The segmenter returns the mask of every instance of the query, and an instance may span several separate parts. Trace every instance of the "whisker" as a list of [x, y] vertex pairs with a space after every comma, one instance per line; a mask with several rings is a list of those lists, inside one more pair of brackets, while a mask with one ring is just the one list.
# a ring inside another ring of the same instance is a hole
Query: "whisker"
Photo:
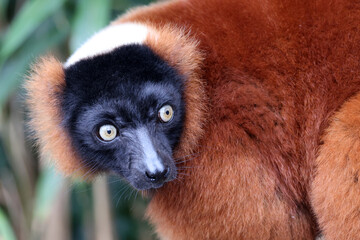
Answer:
[[178, 172], [178, 176], [190, 176], [192, 175], [188, 174], [182, 172]]
[[86, 167], [92, 167], [88, 170], [81, 176], [79, 177], [82, 179], [88, 180], [88, 178], [86, 178], [86, 176], [92, 173], [96, 170], [96, 167], [98, 167], [99, 163], [95, 163], [97, 162], [93, 163], [90, 164], [89, 162], [89, 165]]
[[122, 193], [118, 199], [117, 203], [116, 204], [116, 208], [117, 208], [121, 198], [122, 198], [122, 195], [123, 197], [125, 193], [129, 191], [129, 188], [126, 188]]
[[133, 191], [135, 190], [131, 189], [130, 190], [129, 194], [128, 194], [124, 197], [125, 201], [129, 201], [132, 193], [133, 193]]
[[198, 157], [200, 156], [195, 156], [195, 157], [187, 159], [186, 159], [182, 161], [175, 162], [176, 165], [185, 163], [193, 160], [197, 158]]
[[136, 201], [139, 191], [136, 191], [135, 198]]
[[132, 188], [132, 190], [128, 198], [128, 201], [133, 198], [135, 194], [137, 191], [136, 189]]
[[122, 182], [125, 180], [121, 178], [117, 178], [117, 179], [110, 181], [108, 181], [108, 185], [109, 184], [115, 183]]
[[183, 180], [185, 179], [184, 176], [185, 175], [179, 175], [179, 173], [175, 179], [180, 180], [178, 179]]
[[[74, 182], [74, 181], [70, 183], [68, 187], [68, 190], [66, 191], [70, 192], [74, 187], [79, 185], [80, 184], [82, 183], [78, 182]], [[92, 163], [88, 163], [84, 166], [80, 167], [76, 170], [73, 172], [75, 173], [79, 171], [84, 169], [86, 165], [86, 167], [92, 166], [92, 168], [96, 167], [96, 163], [95, 165], [92, 165]], [[85, 174], [86, 176], [87, 172], [82, 176], [79, 177], [82, 178], [83, 178]], [[90, 171], [89, 169], [88, 171]]]
[[92, 168], [94, 165], [93, 166], [94, 162], [86, 162], [84, 161], [80, 164], [83, 166], [81, 166], [76, 170], [73, 172], [76, 173], [87, 168]]
[[128, 186], [127, 185], [123, 185], [120, 189], [120, 191], [119, 189], [113, 197], [113, 200], [115, 200], [116, 196], [126, 189]]
[[180, 160], [185, 159], [189, 157], [196, 156], [194, 155], [198, 155], [201, 153], [199, 152], [195, 152], [195, 153], [184, 156], [183, 157], [175, 158], [174, 161], [178, 162]]
[[176, 177], [174, 180], [174, 182], [183, 184], [184, 183], [183, 179], [184, 181], [184, 177]]
[[200, 168], [204, 166], [178, 166], [177, 169], [187, 169]]

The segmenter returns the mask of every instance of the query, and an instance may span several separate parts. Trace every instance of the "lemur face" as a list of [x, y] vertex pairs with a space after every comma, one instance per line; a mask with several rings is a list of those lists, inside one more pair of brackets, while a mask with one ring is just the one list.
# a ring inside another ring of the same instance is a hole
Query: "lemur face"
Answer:
[[118, 174], [122, 176], [134, 187], [141, 190], [160, 187], [166, 182], [174, 179], [177, 173], [172, 154], [179, 140], [183, 127], [184, 118], [183, 79], [177, 72], [145, 45], [136, 43], [117, 47], [103, 54], [99, 54], [72, 62], [64, 67], [66, 86], [64, 90], [62, 105], [62, 110], [64, 117], [63, 124], [68, 131], [73, 145], [90, 171], [94, 169]]

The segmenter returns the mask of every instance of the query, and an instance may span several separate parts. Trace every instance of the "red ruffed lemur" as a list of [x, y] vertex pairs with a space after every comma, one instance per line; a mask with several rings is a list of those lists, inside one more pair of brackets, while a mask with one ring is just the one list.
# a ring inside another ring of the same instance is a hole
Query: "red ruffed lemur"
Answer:
[[50, 153], [56, 166], [68, 175], [79, 175], [90, 170], [119, 174], [136, 189], [152, 192], [147, 214], [161, 239], [315, 239], [320, 233], [327, 239], [360, 239], [360, 0], [177, 0], [134, 9], [113, 22], [88, 40], [64, 64], [52, 57], [44, 57], [35, 65], [26, 85], [32, 125], [42, 153]]

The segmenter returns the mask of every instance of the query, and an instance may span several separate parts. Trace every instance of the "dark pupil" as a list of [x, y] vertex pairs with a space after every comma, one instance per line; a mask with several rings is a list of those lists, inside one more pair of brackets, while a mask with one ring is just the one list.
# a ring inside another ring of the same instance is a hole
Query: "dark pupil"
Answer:
[[107, 133], [110, 135], [112, 131], [111, 130], [107, 130]]
[[166, 111], [166, 115], [169, 115], [171, 113], [168, 111]]

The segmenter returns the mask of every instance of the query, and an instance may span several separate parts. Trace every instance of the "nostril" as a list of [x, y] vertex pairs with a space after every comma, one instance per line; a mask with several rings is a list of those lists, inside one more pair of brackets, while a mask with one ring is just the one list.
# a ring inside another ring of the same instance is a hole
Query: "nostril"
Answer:
[[147, 170], [145, 173], [147, 177], [151, 180], [155, 180], [156, 177], [155, 174], [149, 173]]
[[152, 173], [147, 171], [145, 172], [146, 176], [150, 179], [150, 181], [154, 182], [158, 182], [165, 179], [168, 175], [169, 169], [167, 168], [162, 171], [157, 171], [154, 173]]

